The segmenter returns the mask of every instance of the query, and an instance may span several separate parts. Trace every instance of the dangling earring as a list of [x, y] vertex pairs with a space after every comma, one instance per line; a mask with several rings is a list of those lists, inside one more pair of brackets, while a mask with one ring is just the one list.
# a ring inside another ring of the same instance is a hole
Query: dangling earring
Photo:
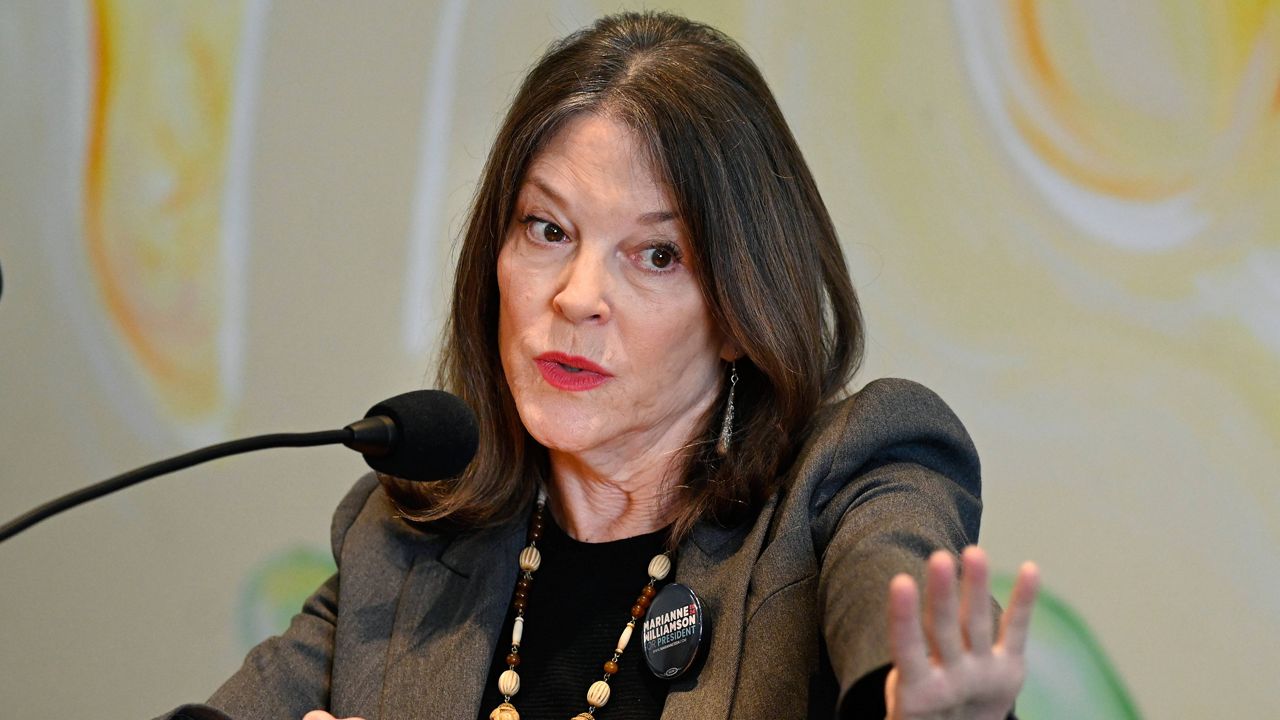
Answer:
[[735, 391], [738, 378], [735, 361], [731, 361], [730, 388], [720, 433], [716, 446], [716, 454], [722, 457], [727, 456], [732, 435], [733, 428]]

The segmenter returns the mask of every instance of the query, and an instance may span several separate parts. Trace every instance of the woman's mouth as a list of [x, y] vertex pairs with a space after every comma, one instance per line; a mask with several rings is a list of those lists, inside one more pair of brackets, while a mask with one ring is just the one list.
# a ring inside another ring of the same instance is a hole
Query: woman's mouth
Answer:
[[611, 379], [612, 375], [598, 365], [583, 357], [572, 356], [557, 352], [550, 352], [537, 356], [534, 360], [542, 376], [547, 383], [558, 389], [570, 391], [583, 391], [597, 387]]

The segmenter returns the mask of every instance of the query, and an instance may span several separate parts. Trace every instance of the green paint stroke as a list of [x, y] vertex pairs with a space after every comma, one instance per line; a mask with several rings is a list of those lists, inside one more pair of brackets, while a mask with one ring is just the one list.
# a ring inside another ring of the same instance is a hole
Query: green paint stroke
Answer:
[[[1034, 609], [1027, 649], [1027, 677], [1017, 702], [1017, 715], [1023, 720], [1139, 720], [1140, 716], [1123, 683], [1093, 635], [1078, 614], [1061, 599], [1046, 591], [1042, 586]], [[1003, 602], [1010, 598], [1014, 576], [997, 574], [992, 583], [992, 593]]]
[[241, 592], [236, 612], [239, 643], [245, 651], [270, 636], [279, 634], [287, 628], [293, 616], [298, 613], [306, 599], [335, 572], [336, 567], [329, 554], [316, 548], [297, 546], [276, 553], [269, 557], [248, 575]]

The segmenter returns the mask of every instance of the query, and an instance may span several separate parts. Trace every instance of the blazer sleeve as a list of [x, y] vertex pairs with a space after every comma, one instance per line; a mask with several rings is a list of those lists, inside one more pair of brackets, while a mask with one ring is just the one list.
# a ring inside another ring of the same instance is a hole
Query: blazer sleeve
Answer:
[[[328, 707], [335, 632], [338, 614], [338, 588], [341, 574], [340, 570], [327, 580], [306, 602], [283, 634], [269, 638], [252, 649], [237, 672], [221, 686], [205, 704], [185, 705], [160, 717], [167, 720], [276, 720], [280, 718], [300, 718], [310, 710]], [[342, 546], [348, 531], [378, 485], [376, 476], [370, 474], [358, 481], [338, 506], [331, 525], [331, 542], [334, 559], [340, 564]]]
[[863, 717], [860, 706], [868, 700], [878, 700], [879, 717], [883, 717], [883, 683], [889, 664], [887, 589], [892, 576], [906, 572], [921, 580], [926, 558], [938, 548], [956, 552], [977, 541], [981, 511], [980, 467], [976, 451], [962, 424], [940, 398], [922, 386], [899, 379], [873, 382], [844, 406], [843, 422], [832, 423], [823, 440], [834, 445], [830, 470], [815, 490], [814, 527], [816, 546], [822, 549], [818, 591], [824, 639], [839, 686], [841, 717]]

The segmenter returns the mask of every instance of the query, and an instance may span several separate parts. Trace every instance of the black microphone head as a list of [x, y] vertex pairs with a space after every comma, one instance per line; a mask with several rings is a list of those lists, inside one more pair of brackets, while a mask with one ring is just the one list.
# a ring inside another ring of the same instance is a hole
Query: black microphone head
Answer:
[[397, 429], [397, 440], [384, 455], [364, 454], [365, 460], [375, 471], [411, 481], [432, 481], [459, 476], [475, 455], [478, 445], [478, 426], [474, 413], [461, 399], [449, 393], [437, 390], [418, 390], [398, 395], [374, 405], [365, 417], [384, 416], [391, 418]]

